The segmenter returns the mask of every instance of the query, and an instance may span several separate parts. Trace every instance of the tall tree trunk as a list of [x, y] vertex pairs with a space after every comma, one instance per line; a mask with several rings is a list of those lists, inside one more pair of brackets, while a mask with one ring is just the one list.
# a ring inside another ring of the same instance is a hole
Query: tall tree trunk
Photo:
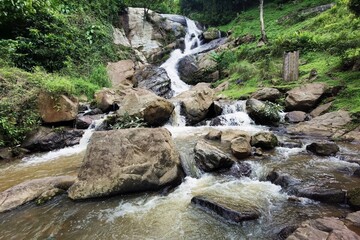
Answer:
[[262, 41], [265, 45], [268, 42], [265, 30], [264, 18], [263, 13], [264, 12], [263, 9], [264, 0], [260, 0], [260, 16], [261, 32], [261, 37], [259, 41], [260, 42]]

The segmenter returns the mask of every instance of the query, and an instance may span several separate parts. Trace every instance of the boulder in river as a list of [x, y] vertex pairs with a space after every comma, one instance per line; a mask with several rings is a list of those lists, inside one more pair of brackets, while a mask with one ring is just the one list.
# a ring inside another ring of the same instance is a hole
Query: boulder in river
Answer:
[[251, 210], [253, 211], [247, 210], [236, 210], [229, 207], [224, 204], [218, 203], [201, 196], [196, 196], [191, 199], [192, 203], [200, 207], [205, 210], [215, 214], [225, 219], [226, 220], [233, 222], [238, 223], [245, 221], [254, 220], [259, 219], [260, 215], [257, 211]]
[[243, 137], [239, 137], [231, 141], [231, 146], [230, 146], [232, 154], [239, 160], [244, 159], [251, 155], [251, 151], [252, 149], [249, 140]]
[[211, 140], [220, 140], [222, 135], [222, 131], [214, 129], [213, 129], [209, 131], [205, 137], [206, 139]]
[[256, 134], [251, 137], [251, 146], [258, 147], [263, 148], [261, 149], [269, 150], [274, 148], [279, 145], [277, 137], [272, 133], [270, 132], [261, 132]]
[[314, 143], [309, 144], [311, 145], [306, 146], [306, 149], [311, 152], [317, 155], [322, 156], [329, 156], [334, 155], [340, 150], [338, 145], [332, 142], [316, 142]]
[[269, 101], [274, 102], [280, 98], [281, 97], [281, 93], [278, 89], [274, 88], [270, 88], [266, 87], [257, 91], [251, 95], [251, 99], [252, 98], [263, 101]]
[[[46, 192], [53, 190], [60, 189], [66, 191], [75, 181], [76, 177], [70, 176], [58, 176], [56, 177], [50, 177], [39, 179], [30, 180], [15, 186], [4, 191], [0, 193], [0, 213], [11, 210], [28, 202], [32, 201], [36, 199]], [[61, 192], [60, 190], [56, 192]]]
[[92, 136], [85, 155], [83, 164], [79, 171], [78, 180], [69, 190], [69, 197], [72, 199], [84, 199], [147, 191], [154, 191], [169, 186], [180, 183], [183, 174], [178, 153], [175, 148], [170, 132], [162, 128], [153, 129], [143, 128], [138, 128], [134, 129], [129, 129], [101, 132], [95, 132]]
[[234, 163], [234, 161], [227, 155], [219, 149], [211, 145], [204, 141], [199, 141], [196, 145], [194, 150], [195, 152], [195, 161], [202, 170], [206, 172], [209, 172], [225, 168], [230, 168]]
[[346, 192], [341, 189], [328, 188], [317, 186], [314, 186], [310, 187], [306, 187], [297, 189], [297, 196], [302, 197], [304, 197], [318, 201], [326, 203], [345, 203], [346, 197]]
[[269, 102], [265, 103], [261, 101], [252, 98], [246, 101], [246, 110], [251, 119], [257, 124], [274, 126], [278, 124], [280, 120], [280, 115], [278, 111]]
[[224, 143], [229, 143], [235, 139], [240, 137], [244, 138], [248, 141], [250, 142], [251, 140], [251, 135], [247, 132], [242, 130], [238, 130], [234, 129], [235, 130], [224, 130], [222, 133], [221, 138], [221, 142]]
[[66, 147], [73, 146], [79, 144], [81, 138], [84, 133], [82, 130], [69, 129], [63, 128], [51, 128], [41, 127], [30, 134], [28, 138], [22, 143], [22, 147], [26, 149], [34, 152], [38, 152], [51, 151], [56, 149], [60, 149]]
[[307, 114], [305, 112], [299, 111], [291, 111], [293, 112], [288, 112], [285, 116], [285, 121], [291, 123], [296, 123], [303, 122], [307, 120]]
[[103, 88], [95, 93], [95, 101], [97, 106], [101, 111], [106, 112], [113, 111], [119, 108], [118, 106], [119, 104], [119, 97], [118, 95], [114, 89]]
[[212, 28], [209, 29], [203, 32], [203, 35], [202, 33], [205, 42], [209, 42], [216, 39], [221, 38], [221, 33], [218, 29]]
[[348, 205], [349, 203], [350, 207], [357, 211], [359, 211], [360, 209], [360, 188], [354, 188], [349, 191], [347, 196], [348, 200]]
[[297, 87], [287, 92], [287, 96], [285, 100], [286, 109], [290, 111], [292, 110], [307, 111], [313, 109], [320, 100], [322, 96], [326, 91], [328, 87], [326, 84], [322, 83], [309, 83], [311, 84], [306, 84], [299, 87]]
[[181, 59], [178, 64], [178, 70], [181, 80], [188, 84], [195, 84], [199, 82], [200, 82], [201, 75], [199, 72], [199, 67], [198, 65], [195, 57], [191, 55], [190, 55]]

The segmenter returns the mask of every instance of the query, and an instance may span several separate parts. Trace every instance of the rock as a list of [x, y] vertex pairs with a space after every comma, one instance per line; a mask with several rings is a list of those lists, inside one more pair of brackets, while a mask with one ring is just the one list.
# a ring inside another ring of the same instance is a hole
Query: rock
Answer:
[[353, 142], [351, 141], [360, 142], [360, 127], [358, 127], [353, 130], [341, 136], [342, 141], [343, 140]]
[[132, 86], [131, 81], [132, 78], [135, 72], [135, 65], [133, 61], [131, 60], [121, 60], [121, 61], [113, 63], [108, 63], [107, 67], [107, 71], [112, 84], [112, 88], [120, 85], [128, 85]]
[[217, 129], [213, 129], [209, 131], [205, 137], [205, 139], [212, 140], [220, 140], [222, 135], [222, 131], [216, 130]]
[[272, 133], [268, 132], [260, 132], [251, 137], [251, 146], [258, 147], [259, 147], [263, 149], [268, 150], [275, 148], [277, 145], [278, 147], [278, 140], [276, 136]]
[[248, 139], [247, 139], [243, 137], [239, 137], [241, 138], [237, 138], [231, 141], [231, 146], [230, 146], [232, 153], [236, 158], [240, 160], [246, 158], [251, 155], [251, 151], [252, 149]]
[[318, 142], [316, 143], [312, 143], [306, 147], [307, 150], [317, 155], [322, 156], [329, 156], [334, 155], [340, 150], [338, 146], [334, 143], [328, 142]]
[[244, 35], [236, 39], [235, 38], [234, 44], [235, 46], [239, 46], [243, 44], [251, 43], [256, 41], [256, 36], [249, 34], [245, 35]]
[[346, 198], [346, 192], [341, 190], [342, 189], [337, 189], [325, 188], [314, 186], [315, 187], [310, 187], [302, 188], [298, 189], [298, 193], [297, 196], [302, 197], [304, 197], [318, 201], [326, 203], [344, 203]]
[[298, 227], [298, 225], [292, 225], [288, 226], [284, 228], [277, 234], [278, 238], [278, 240], [284, 240], [292, 234], [293, 234], [293, 233]]
[[132, 81], [133, 81], [134, 87], [137, 87], [149, 90], [150, 91], [161, 97], [167, 98], [167, 99], [172, 97], [173, 96], [173, 92], [171, 88], [171, 81], [164, 68], [152, 66], [149, 65], [141, 69], [137, 70]]
[[26, 203], [34, 200], [43, 194], [53, 189], [58, 189], [67, 190], [75, 181], [76, 177], [70, 176], [60, 176], [56, 177], [49, 177], [40, 179], [30, 180], [15, 186], [5, 191], [0, 193], [0, 213], [11, 210]]
[[83, 116], [90, 116], [103, 114], [103, 111], [102, 110], [98, 108], [93, 108], [95, 109], [91, 109], [90, 111], [84, 113]]
[[255, 99], [252, 98], [246, 101], [246, 110], [251, 119], [257, 124], [266, 125], [276, 125], [278, 124], [280, 120], [280, 116], [277, 110], [272, 110], [270, 105], [266, 104], [265, 103]]
[[354, 171], [353, 176], [360, 177], [360, 168], [358, 168]]
[[348, 192], [348, 203], [350, 206], [352, 208], [357, 211], [359, 211], [360, 209], [360, 188], [354, 188], [349, 191]]
[[194, 125], [205, 119], [210, 111], [213, 104], [215, 98], [215, 94], [213, 89], [209, 88], [207, 84], [200, 83], [193, 87], [189, 90], [178, 95], [175, 99], [181, 102], [182, 107], [182, 111], [184, 112], [186, 119], [187, 125]]
[[123, 28], [114, 28], [113, 26], [113, 32], [114, 44], [117, 45], [121, 45], [127, 47], [131, 47], [131, 45], [129, 41], [126, 36], [125, 32]]
[[360, 226], [360, 211], [356, 211], [358, 212], [349, 213], [346, 217], [346, 221], [347, 220], [351, 222], [356, 226]]
[[95, 93], [95, 101], [97, 106], [101, 111], [106, 112], [107, 112], [119, 109], [118, 104], [119, 106], [119, 100], [116, 91], [112, 89], [104, 88]]
[[239, 137], [245, 138], [249, 143], [251, 140], [251, 136], [248, 132], [241, 130], [226, 130], [222, 132], [221, 138], [221, 142], [224, 143], [230, 142], [237, 138], [241, 138]]
[[92, 123], [94, 119], [94, 118], [88, 115], [86, 116], [78, 116], [76, 120], [76, 125], [75, 125], [77, 129], [88, 129]]
[[73, 146], [79, 144], [81, 138], [84, 132], [81, 130], [77, 130], [62, 128], [57, 128], [53, 129], [49, 128], [41, 127], [35, 131], [22, 143], [22, 147], [33, 152], [38, 152], [51, 151], [56, 149], [60, 149], [66, 147]]
[[54, 198], [54, 197], [64, 193], [65, 191], [62, 189], [57, 188], [53, 188], [51, 189], [46, 191], [41, 194], [36, 200], [36, 204], [39, 205], [43, 204], [49, 201]]
[[0, 148], [0, 160], [11, 160], [13, 157], [12, 149], [10, 148]]
[[280, 142], [279, 145], [280, 147], [289, 148], [302, 148], [303, 144], [299, 141], [287, 141], [283, 142]]
[[203, 38], [205, 42], [209, 42], [216, 39], [221, 38], [221, 32], [217, 29], [212, 28], [210, 29], [209, 29], [203, 32]]
[[307, 117], [307, 114], [305, 112], [299, 111], [294, 111], [287, 113], [285, 116], [285, 121], [286, 121], [290, 123], [297, 123], [306, 121]]
[[278, 89], [265, 87], [257, 91], [251, 95], [251, 99], [252, 98], [263, 101], [269, 101], [274, 102], [280, 98], [281, 97], [281, 93]]
[[203, 141], [199, 141], [196, 145], [194, 150], [195, 152], [195, 161], [197, 164], [203, 171], [208, 172], [214, 171], [225, 168], [230, 168], [234, 163], [234, 161], [228, 156], [220, 150], [217, 148]]
[[261, 215], [256, 211], [243, 211], [235, 210], [223, 204], [220, 204], [200, 196], [196, 196], [191, 199], [192, 203], [206, 210], [216, 214], [227, 220], [238, 223], [245, 221], [254, 220], [258, 219]]
[[328, 87], [326, 84], [322, 83], [309, 83], [311, 84], [306, 84], [299, 87], [293, 89], [287, 92], [287, 96], [285, 100], [286, 109], [290, 111], [292, 110], [307, 111], [311, 109], [316, 106], [316, 105], [319, 101], [322, 95], [324, 94]]
[[179, 155], [176, 150], [169, 131], [163, 128], [153, 129], [137, 128], [103, 132], [95, 132], [92, 137], [86, 152], [83, 164], [79, 171], [78, 181], [68, 190], [70, 199], [83, 199], [146, 191], [152, 191], [156, 190], [179, 183], [182, 173]]
[[180, 60], [178, 64], [178, 70], [181, 80], [188, 84], [194, 85], [195, 84], [201, 81], [202, 74], [201, 74], [199, 70], [200, 70], [196, 60], [194, 56], [192, 55], [188, 55]]
[[121, 117], [127, 115], [131, 116], [135, 116], [141, 118], [150, 126], [161, 126], [167, 122], [171, 116], [174, 109], [174, 105], [166, 99], [162, 98], [147, 90], [143, 89], [134, 89], [128, 92], [125, 96], [121, 102], [121, 108], [117, 111], [117, 115]]
[[329, 103], [318, 106], [318, 107], [310, 112], [310, 116], [313, 118], [317, 117], [321, 115], [329, 110], [333, 103], [334, 102], [329, 102]]
[[181, 15], [171, 14], [161, 14], [161, 16], [169, 20], [180, 24], [184, 26], [187, 26], [186, 18], [185, 17]]
[[56, 97], [44, 92], [41, 92], [38, 97], [38, 105], [39, 113], [42, 119], [46, 123], [57, 123], [62, 122], [71, 121], [75, 120], [78, 113], [78, 105], [79, 105], [78, 101], [75, 97], [71, 97], [62, 95]]
[[276, 171], [271, 171], [266, 178], [266, 180], [276, 185], [278, 185], [285, 189], [287, 189], [290, 187], [292, 187], [300, 183], [300, 180], [296, 179], [288, 174], [286, 174], [280, 173]]
[[345, 132], [342, 131], [342, 128], [346, 125], [351, 122], [351, 118], [349, 113], [347, 111], [339, 110], [339, 111], [328, 113], [312, 119], [309, 121], [297, 124], [298, 125], [288, 127], [287, 129], [288, 133], [293, 134], [303, 134], [312, 136], [327, 137], [331, 137], [340, 132], [342, 136]]
[[236, 178], [248, 177], [251, 175], [252, 171], [251, 165], [249, 163], [243, 162], [239, 162], [241, 163], [236, 163], [232, 165], [232, 167], [228, 170], [220, 171], [221, 174], [232, 176]]

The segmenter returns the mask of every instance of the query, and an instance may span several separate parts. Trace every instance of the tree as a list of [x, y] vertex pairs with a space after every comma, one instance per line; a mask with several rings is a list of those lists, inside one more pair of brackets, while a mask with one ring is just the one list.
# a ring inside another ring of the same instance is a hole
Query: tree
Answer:
[[262, 0], [260, 0], [260, 7], [259, 5], [260, 11], [260, 17], [261, 33], [261, 38], [259, 40], [259, 45], [267, 44], [268, 40], [267, 41], [267, 36], [265, 30], [264, 18], [263, 14], [264, 10], [263, 12], [263, 7], [264, 1]]

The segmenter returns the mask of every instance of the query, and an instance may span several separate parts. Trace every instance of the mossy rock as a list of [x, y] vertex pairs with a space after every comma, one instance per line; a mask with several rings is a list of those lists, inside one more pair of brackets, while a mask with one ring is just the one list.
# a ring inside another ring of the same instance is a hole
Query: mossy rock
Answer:
[[357, 211], [359, 211], [360, 209], [360, 188], [354, 188], [348, 192], [348, 203], [350, 206], [352, 208]]

